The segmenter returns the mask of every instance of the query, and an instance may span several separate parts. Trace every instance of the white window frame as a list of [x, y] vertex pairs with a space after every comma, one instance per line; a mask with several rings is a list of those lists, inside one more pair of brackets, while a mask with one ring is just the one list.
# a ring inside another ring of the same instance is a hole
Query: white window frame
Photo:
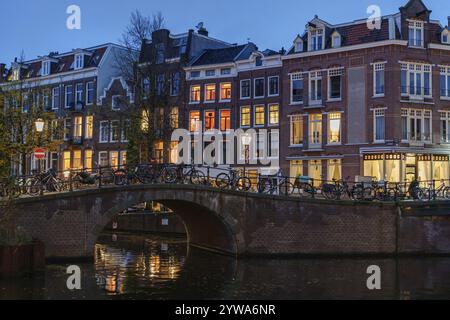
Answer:
[[46, 76], [50, 75], [51, 70], [51, 61], [49, 60], [44, 60], [46, 61], [42, 61], [41, 70], [41, 76]]
[[[401, 72], [406, 71], [406, 93], [402, 91], [401, 95], [405, 97], [406, 95], [412, 99], [418, 100], [422, 100], [425, 98], [432, 98], [433, 88], [433, 84], [432, 77], [433, 79], [432, 69], [432, 65], [428, 64], [411, 63], [405, 62], [401, 62]], [[422, 93], [419, 96], [417, 93], [411, 94], [411, 73], [415, 74], [414, 75], [414, 86], [415, 92], [418, 87]], [[425, 74], [429, 73], [429, 93], [427, 96], [425, 93]], [[419, 88], [417, 85], [417, 75], [420, 75], [421, 86]]]
[[111, 103], [111, 107], [113, 111], [120, 111], [120, 106], [121, 105], [117, 106], [116, 101], [117, 98], [121, 98], [123, 96], [119, 95], [113, 95], [112, 98]]
[[[377, 109], [373, 109], [373, 142], [376, 143], [385, 143], [386, 137], [386, 115], [385, 117], [386, 112], [386, 108], [375, 108]], [[383, 135], [383, 139], [377, 139], [377, 128], [376, 124], [377, 122], [377, 118], [379, 118], [382, 117], [384, 122]]]
[[[242, 128], [249, 128], [251, 127], [252, 119], [252, 109], [250, 105], [245, 105], [247, 106], [241, 106], [239, 110], [239, 127]], [[242, 115], [243, 115], [242, 111], [244, 108], [248, 108], [249, 110], [249, 124], [247, 125], [243, 125], [242, 122]]]
[[[95, 94], [94, 83], [93, 81], [90, 81], [86, 83], [86, 105], [92, 105], [94, 102], [95, 98]], [[93, 92], [92, 96], [92, 100], [93, 101], [89, 102], [89, 85], [92, 84], [92, 88], [91, 91]]]
[[[265, 90], [266, 92], [265, 88], [266, 84], [265, 83], [265, 78], [261, 77], [259, 78], [255, 78], [253, 82], [254, 86], [253, 87], [253, 95], [254, 99], [260, 99], [265, 97]], [[256, 81], [258, 80], [263, 80], [263, 95], [261, 96], [256, 96]]]
[[[110, 131], [109, 133], [110, 137], [110, 141], [111, 143], [115, 143], [119, 142], [121, 137], [120, 126], [120, 121], [118, 120], [112, 120], [110, 123]], [[113, 140], [113, 124], [117, 124], [117, 126], [116, 127], [119, 133], [119, 136], [117, 140]]]
[[[439, 93], [441, 100], [450, 100], [450, 66], [440, 66], [440, 80], [439, 89], [440, 93]], [[445, 88], [446, 94], [444, 95], [442, 95], [441, 87], [442, 85], [442, 76], [444, 76], [445, 80]]]
[[[446, 29], [442, 32], [441, 36], [441, 40], [442, 44], [446, 44], [446, 45], [450, 44], [450, 31], [449, 31]], [[447, 41], [444, 41], [444, 37], [447, 37]]]
[[102, 155], [106, 155], [106, 163], [109, 164], [109, 156], [108, 151], [100, 151], [98, 155], [98, 166], [101, 167], [102, 167], [102, 163], [101, 158], [102, 160]]
[[[253, 111], [254, 121], [254, 127], [258, 127], [258, 128], [267, 126], [266, 125], [266, 105], [264, 104], [256, 104], [258, 105], [254, 105]], [[256, 112], [257, 108], [259, 108], [262, 107], [264, 111], [262, 112], [264, 113], [263, 116], [264, 124], [257, 124], [256, 121]]]
[[[109, 131], [110, 129], [110, 125], [109, 121], [100, 121], [99, 130], [99, 143], [109, 143], [109, 139], [110, 135]], [[102, 133], [102, 128], [106, 128], [106, 132], [104, 137]], [[101, 139], [104, 138], [106, 139]]]
[[[327, 139], [328, 145], [342, 145], [342, 112], [329, 112], [327, 116]], [[337, 142], [331, 142], [331, 134], [330, 136], [331, 130], [331, 121], [336, 121], [334, 120], [339, 120], [339, 141]], [[335, 115], [339, 115], [339, 117], [334, 117], [332, 116], [337, 116]]]
[[[93, 115], [89, 115], [85, 117], [85, 135], [84, 135], [86, 140], [94, 139], [93, 138], [94, 121], [94, 117]], [[92, 119], [92, 121], [88, 121], [88, 119]], [[89, 123], [91, 126], [91, 128], [89, 128]], [[89, 133], [91, 134], [88, 134]]]
[[[408, 43], [409, 47], [418, 48], [423, 48], [424, 46], [424, 26], [425, 22], [424, 21], [414, 20], [407, 20], [408, 24]], [[418, 39], [417, 38], [417, 31], [420, 30], [421, 34], [421, 41], [418, 45], [417, 43]], [[413, 39], [410, 38], [410, 34], [412, 29], [414, 34]]]
[[84, 55], [81, 53], [77, 53], [79, 54], [75, 54], [74, 59], [74, 70], [79, 70], [83, 68], [84, 66]]
[[[304, 98], [304, 86], [305, 86], [303, 73], [297, 72], [299, 73], [296, 73], [290, 74], [290, 104], [293, 105], [299, 105], [303, 104]], [[303, 83], [303, 93], [301, 101], [293, 101], [293, 85], [294, 81], [302, 81]]]
[[[61, 96], [61, 91], [59, 86], [57, 87], [52, 88], [52, 110], [58, 110], [60, 108]], [[55, 103], [55, 95], [58, 99], [58, 105], [56, 108]], [[58, 93], [57, 96], [55, 93], [56, 89]]]
[[[205, 84], [204, 89], [204, 102], [207, 103], [215, 103], [217, 99], [217, 87], [216, 83], [207, 83], [209, 84]], [[214, 100], [207, 100], [207, 92], [208, 86], [214, 86], [215, 97]]]
[[[402, 118], [407, 117], [407, 140], [402, 138], [402, 142], [411, 144], [418, 143], [431, 144], [433, 139], [432, 134], [433, 136], [433, 126], [432, 111], [427, 109], [404, 108], [401, 110]], [[419, 119], [421, 124], [420, 132], [421, 136], [419, 138], [415, 136], [417, 132], [414, 133], [414, 140], [411, 134], [411, 120], [413, 120], [416, 126]], [[425, 137], [425, 119], [428, 119], [429, 123], [429, 132], [430, 136], [428, 140]]]
[[[251, 79], [244, 79], [240, 81], [240, 100], [246, 100], [251, 99], [252, 91], [251, 83]], [[243, 89], [242, 91], [243, 86], [243, 82], [248, 82], [249, 84], [249, 95], [246, 97], [242, 96]]]
[[[267, 125], [271, 127], [276, 127], [280, 125], [280, 107], [279, 103], [269, 103], [267, 107]], [[277, 114], [278, 122], [276, 123], [271, 123], [271, 107], [277, 107]]]
[[[376, 98], [380, 97], [384, 97], [386, 92], [386, 79], [385, 70], [386, 62], [378, 62], [373, 64], [373, 97], [377, 97]], [[377, 72], [379, 71], [383, 71], [383, 82], [384, 84], [383, 89], [383, 93], [377, 93], [377, 85], [376, 87], [377, 81]]]
[[[79, 102], [82, 103], [83, 95], [83, 91], [84, 87], [83, 83], [77, 83], [75, 86], [75, 105], [79, 103]], [[79, 87], [81, 87], [81, 90], [79, 90]], [[80, 100], [78, 100], [78, 97], [80, 97]]]
[[[309, 114], [308, 121], [308, 137], [309, 149], [321, 149], [323, 145], [323, 115], [320, 113], [311, 113], [313, 114]], [[320, 127], [320, 131], [316, 141], [316, 137], [312, 136], [311, 133], [316, 132], [318, 127]], [[314, 119], [315, 116], [320, 116], [320, 119]]]
[[[443, 144], [450, 144], [450, 112], [448, 111], [441, 111], [440, 114], [440, 118], [441, 122], [440, 127], [440, 142]], [[444, 135], [442, 124], [445, 120], [446, 126], [446, 132], [445, 138]]]
[[[305, 122], [304, 115], [302, 114], [295, 114], [297, 115], [293, 115], [289, 116], [290, 120], [290, 133], [289, 146], [292, 147], [303, 147], [303, 146], [305, 142], [304, 130]], [[301, 121], [301, 126], [303, 131], [302, 138], [303, 136], [302, 143], [300, 144], [294, 144], [293, 141], [294, 134], [293, 125], [295, 121], [297, 119]]]
[[[267, 84], [268, 82], [268, 97], [275, 97], [279, 96], [280, 92], [280, 77], [278, 76], [269, 76], [268, 79]], [[272, 79], [277, 79], [278, 83], [278, 90], [276, 94], [271, 94], [270, 89], [270, 80]]]
[[[333, 33], [332, 38], [332, 46], [333, 48], [337, 48], [341, 47], [341, 39], [342, 39], [340, 35], [337, 33]], [[334, 41], [337, 40], [337, 43]]]
[[[344, 78], [344, 72], [343, 68], [334, 68], [328, 70], [328, 82], [327, 87], [328, 97], [328, 101], [341, 101], [343, 97], [343, 85], [344, 81], [343, 76]], [[331, 79], [332, 77], [336, 77], [339, 76], [340, 78], [340, 97], [338, 98], [332, 98], [331, 95]], [[323, 92], [322, 94], [322, 99], [323, 97]]]
[[[309, 105], [321, 105], [323, 101], [323, 88], [322, 90], [323, 84], [323, 79], [322, 72], [320, 71], [313, 71], [309, 72], [309, 90], [308, 94], [309, 98]], [[314, 98], [313, 100], [312, 91], [312, 85], [310, 85], [314, 82], [315, 82], [316, 94]], [[321, 100], [317, 99], [318, 97], [318, 87], [319, 89], [318, 83], [320, 79], [320, 86]]]
[[[66, 85], [65, 88], [65, 108], [69, 108], [72, 106], [68, 105], [68, 95], [70, 91], [71, 91], [71, 95], [72, 95], [74, 101], [74, 99], [73, 95], [74, 95], [73, 85]], [[68, 88], [72, 89], [69, 91]]]
[[[190, 97], [190, 104], [200, 104], [201, 100], [201, 85], [195, 84], [196, 85], [192, 85], [191, 84], [189, 93]], [[199, 99], [197, 100], [193, 100], [193, 89], [194, 87], [198, 87], [199, 89]]]
[[[232, 98], [232, 83], [230, 82], [221, 82], [219, 86], [220, 90], [220, 101], [218, 102], [230, 102]], [[222, 95], [223, 86], [226, 84], [229, 84], [230, 86], [230, 96], [229, 100], [228, 98], [224, 99]]]
[[[310, 28], [308, 32], [308, 42], [309, 40], [308, 47], [308, 51], [319, 51], [324, 49], [325, 47], [325, 32], [324, 28]], [[322, 41], [320, 43], [320, 48], [319, 45], [319, 41], [320, 37]], [[317, 41], [312, 41], [315, 39]]]

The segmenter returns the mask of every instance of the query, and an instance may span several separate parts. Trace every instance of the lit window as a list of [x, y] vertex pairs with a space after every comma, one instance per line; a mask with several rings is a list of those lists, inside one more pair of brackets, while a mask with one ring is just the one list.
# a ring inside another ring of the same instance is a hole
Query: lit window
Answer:
[[231, 83], [222, 83], [220, 84], [221, 90], [221, 98], [220, 96], [221, 101], [226, 101], [231, 100]]
[[291, 134], [290, 145], [293, 146], [299, 146], [303, 145], [303, 115], [295, 115], [290, 117], [290, 130]]
[[93, 150], [89, 149], [87, 149], [85, 150], [84, 165], [84, 169], [88, 171], [88, 172], [92, 170], [93, 166], [92, 167], [93, 161]]
[[193, 111], [191, 112], [190, 113], [190, 131], [193, 132], [199, 132], [201, 123], [200, 120], [200, 112], [198, 111]]
[[327, 170], [328, 176], [327, 180], [330, 182], [334, 181], [338, 181], [342, 179], [342, 167], [341, 160], [339, 159], [332, 159], [328, 161], [327, 166]]
[[215, 102], [216, 98], [216, 85], [214, 84], [209, 84], [205, 86], [205, 101], [210, 102]]
[[328, 126], [328, 143], [331, 144], [340, 144], [341, 142], [341, 113], [329, 113], [328, 116], [329, 121]]
[[223, 132], [231, 129], [231, 111], [229, 110], [224, 110], [220, 111], [220, 130], [223, 131]]
[[119, 152], [117, 151], [110, 151], [110, 167], [117, 170], [119, 166]]
[[179, 111], [178, 107], [172, 107], [170, 116], [170, 120], [172, 129], [176, 129], [179, 128]]
[[255, 126], [264, 126], [265, 124], [265, 107], [263, 106], [255, 106]]
[[63, 171], [70, 171], [71, 169], [71, 152], [69, 151], [64, 151], [63, 154]]
[[309, 117], [309, 146], [311, 149], [316, 148], [320, 148], [322, 145], [322, 114], [311, 114]]
[[190, 95], [190, 102], [193, 103], [199, 103], [200, 101], [200, 92], [201, 88], [200, 85], [194, 85], [196, 86], [191, 86]]
[[279, 105], [277, 104], [272, 104], [270, 105], [269, 106], [269, 125], [273, 126], [279, 124]]
[[213, 111], [205, 111], [205, 130], [210, 130], [215, 129], [215, 112]]
[[241, 127], [248, 127], [252, 124], [250, 122], [251, 120], [251, 108], [249, 107], [242, 107], [241, 110]]
[[82, 155], [81, 150], [74, 150], [73, 153], [73, 164], [72, 169], [75, 170], [82, 170], [83, 168], [82, 159]]
[[88, 139], [92, 139], [93, 137], [93, 116], [86, 116], [85, 131], [85, 138]]
[[80, 116], [78, 116], [74, 118], [74, 135], [73, 133], [74, 138], [78, 138], [82, 137], [82, 136], [83, 118]]

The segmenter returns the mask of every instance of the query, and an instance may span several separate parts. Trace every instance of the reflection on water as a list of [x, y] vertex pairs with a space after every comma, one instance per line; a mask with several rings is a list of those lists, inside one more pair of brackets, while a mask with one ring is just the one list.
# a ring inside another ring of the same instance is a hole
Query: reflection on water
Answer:
[[[272, 260], [256, 259], [236, 261], [227, 257], [209, 254], [189, 247], [183, 239], [162, 238], [154, 236], [116, 235], [106, 234], [100, 238], [96, 247], [94, 263], [79, 264], [82, 270], [82, 290], [71, 292], [66, 287], [66, 265], [49, 265], [45, 273], [18, 279], [0, 279], [0, 299], [185, 299], [409, 299], [450, 298], [450, 258], [366, 259], [304, 259]], [[369, 291], [366, 286], [367, 275], [366, 270], [369, 265], [379, 265], [382, 270], [382, 291]]]

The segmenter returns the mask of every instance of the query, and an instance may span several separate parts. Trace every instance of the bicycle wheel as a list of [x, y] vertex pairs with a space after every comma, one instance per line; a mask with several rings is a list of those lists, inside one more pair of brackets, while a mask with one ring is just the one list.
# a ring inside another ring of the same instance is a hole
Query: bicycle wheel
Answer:
[[443, 194], [444, 198], [448, 200], [449, 198], [450, 200], [450, 187], [446, 187], [443, 191]]
[[227, 189], [230, 187], [230, 182], [231, 180], [229, 175], [225, 173], [220, 173], [216, 178], [215, 182], [217, 187], [222, 190]]
[[189, 179], [191, 184], [198, 185], [202, 185], [206, 184], [206, 178], [205, 174], [201, 171], [197, 170], [194, 169], [191, 173]]
[[271, 183], [267, 180], [259, 180], [257, 186], [258, 193], [265, 193], [263, 194], [269, 193], [272, 188]]
[[32, 179], [33, 180], [28, 180], [26, 183], [26, 193], [30, 195], [35, 195], [39, 193], [41, 188], [39, 181]]
[[326, 184], [322, 186], [322, 193], [326, 199], [331, 200], [336, 200], [337, 198], [337, 194], [335, 185], [327, 184]]
[[294, 186], [291, 182], [287, 181], [283, 181], [279, 186], [279, 191], [280, 195], [287, 196], [292, 195], [294, 191]]
[[127, 174], [125, 170], [121, 169], [114, 172], [114, 184], [118, 186], [126, 185], [127, 183]]
[[247, 192], [251, 189], [251, 181], [249, 178], [245, 177], [240, 177], [236, 182], [236, 188], [238, 191]]
[[177, 178], [177, 173], [175, 169], [167, 167], [163, 169], [161, 176], [163, 182], [168, 184], [172, 184], [176, 182]]

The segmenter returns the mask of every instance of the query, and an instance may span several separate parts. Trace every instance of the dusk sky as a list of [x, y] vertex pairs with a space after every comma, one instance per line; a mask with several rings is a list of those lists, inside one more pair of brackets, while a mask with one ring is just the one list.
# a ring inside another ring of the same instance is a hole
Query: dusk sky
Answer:
[[[303, 33], [306, 22], [316, 14], [321, 18], [331, 23], [341, 23], [368, 17], [366, 10], [369, 5], [375, 4], [381, 7], [382, 15], [397, 12], [399, 7], [406, 4], [407, 0], [347, 0], [343, 1], [327, 0], [314, 1], [296, 0], [229, 0], [225, 1], [185, 0], [128, 0], [124, 1], [90, 0], [32, 0], [2, 0], [0, 26], [0, 61], [8, 65], [23, 49], [26, 59], [33, 59], [40, 55], [45, 55], [52, 51], [66, 52], [74, 48], [87, 47], [108, 42], [117, 42], [129, 19], [130, 13], [136, 9], [148, 16], [161, 10], [166, 20], [166, 27], [174, 33], [182, 33], [202, 22], [213, 37], [233, 43], [246, 43], [248, 38], [262, 49], [270, 48], [278, 51], [283, 46], [288, 49], [297, 33]], [[447, 25], [447, 18], [450, 14], [450, 1], [434, 0], [424, 0], [425, 4], [433, 11], [432, 18], [440, 20], [443, 25]], [[67, 30], [66, 25], [67, 15], [66, 10], [71, 3], [81, 7], [81, 30]]]

